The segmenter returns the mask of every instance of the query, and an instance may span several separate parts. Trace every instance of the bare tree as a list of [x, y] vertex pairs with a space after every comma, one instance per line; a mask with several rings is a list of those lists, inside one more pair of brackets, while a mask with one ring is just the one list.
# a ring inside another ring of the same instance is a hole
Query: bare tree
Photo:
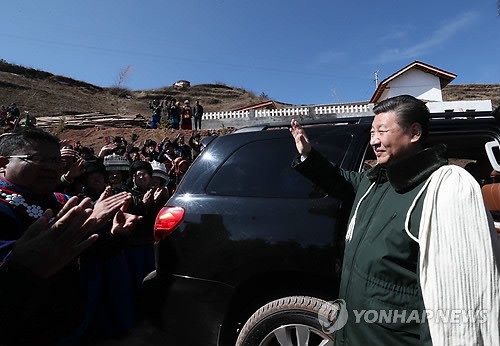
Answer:
[[116, 101], [117, 111], [118, 114], [126, 113], [127, 109], [126, 108], [126, 103], [120, 98], [126, 97], [130, 92], [128, 88], [124, 87], [124, 83], [129, 77], [132, 71], [132, 65], [127, 65], [126, 67], [122, 68], [119, 72], [116, 83], [110, 88], [111, 92], [117, 97]]
[[121, 69], [118, 75], [117, 83], [114, 85], [117, 87], [123, 87], [123, 83], [127, 80], [130, 75], [132, 71], [132, 67], [131, 65], [127, 65], [127, 66]]

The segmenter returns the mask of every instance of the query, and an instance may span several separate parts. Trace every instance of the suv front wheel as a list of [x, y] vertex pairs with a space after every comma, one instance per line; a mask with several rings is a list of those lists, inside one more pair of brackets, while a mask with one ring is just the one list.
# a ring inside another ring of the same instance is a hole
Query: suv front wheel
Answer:
[[336, 304], [312, 297], [304, 296], [290, 296], [273, 301], [263, 306], [250, 317], [243, 327], [237, 339], [236, 346], [260, 346], [283, 345], [327, 345], [332, 346], [334, 343], [334, 335], [330, 331], [337, 318], [339, 306]]

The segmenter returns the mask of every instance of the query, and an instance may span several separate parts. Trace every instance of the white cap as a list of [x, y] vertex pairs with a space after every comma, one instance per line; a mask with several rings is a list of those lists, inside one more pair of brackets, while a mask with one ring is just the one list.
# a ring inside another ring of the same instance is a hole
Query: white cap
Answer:
[[169, 179], [166, 168], [164, 164], [154, 160], [151, 162], [152, 170], [153, 168], [153, 172], [152, 176], [155, 177], [159, 177], [167, 181]]
[[105, 156], [104, 159], [104, 164], [106, 171], [111, 171], [115, 170], [124, 171], [128, 171], [130, 167], [129, 161], [125, 157], [115, 154], [110, 154], [112, 155]]

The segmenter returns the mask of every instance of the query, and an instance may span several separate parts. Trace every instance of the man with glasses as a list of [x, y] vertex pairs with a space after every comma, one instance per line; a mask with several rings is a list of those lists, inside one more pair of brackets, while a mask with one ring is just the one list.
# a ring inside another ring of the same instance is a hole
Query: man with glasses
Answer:
[[125, 232], [134, 227], [139, 218], [124, 212], [124, 206], [130, 199], [130, 195], [126, 193], [110, 196], [103, 196], [90, 210], [90, 199], [84, 199], [78, 205], [78, 198], [54, 192], [61, 176], [63, 164], [57, 137], [38, 128], [24, 127], [0, 136], [0, 271], [2, 280], [0, 284], [0, 343], [14, 343], [29, 344], [71, 342], [75, 340], [66, 339], [81, 322], [81, 310], [80, 279], [76, 257], [99, 238], [93, 233], [109, 220], [113, 220], [112, 232]]

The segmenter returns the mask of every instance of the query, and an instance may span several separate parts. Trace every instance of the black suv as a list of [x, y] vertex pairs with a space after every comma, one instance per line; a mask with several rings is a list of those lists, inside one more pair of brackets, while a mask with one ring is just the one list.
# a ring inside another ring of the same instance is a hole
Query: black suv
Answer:
[[[332, 344], [333, 337], [325, 331], [321, 315], [331, 322], [335, 316], [335, 306], [326, 302], [336, 299], [343, 240], [351, 205], [331, 197], [292, 168], [291, 163], [297, 152], [286, 122], [247, 127], [229, 135], [213, 138], [186, 174], [176, 192], [158, 215], [155, 226], [157, 269], [146, 278], [145, 285], [150, 307], [156, 307], [155, 318], [174, 345], [250, 345], [297, 344], [293, 339], [309, 338], [311, 344]], [[450, 162], [470, 167], [479, 181], [486, 182], [492, 169], [485, 152], [485, 143], [500, 141], [500, 127], [491, 112], [431, 114], [430, 144], [443, 143], [447, 145]], [[338, 163], [345, 169], [359, 171], [371, 167], [375, 159], [369, 144], [369, 133], [373, 117], [333, 118], [301, 121], [314, 147], [330, 160]]]

